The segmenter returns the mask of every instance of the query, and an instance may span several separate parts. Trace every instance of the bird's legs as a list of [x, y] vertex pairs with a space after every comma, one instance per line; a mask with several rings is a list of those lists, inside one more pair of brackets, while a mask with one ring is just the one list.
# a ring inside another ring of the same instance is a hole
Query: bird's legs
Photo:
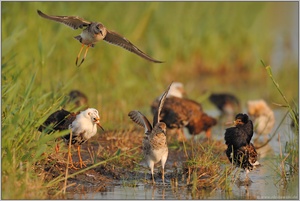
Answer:
[[210, 128], [206, 131], [206, 135], [207, 139], [211, 139], [211, 128]]
[[71, 144], [72, 140], [72, 130], [70, 130], [70, 138], [68, 148], [68, 158], [67, 167], [70, 163], [71, 165], [68, 167], [71, 168], [77, 169], [74, 165], [72, 159], [71, 150], [72, 142]]
[[163, 184], [165, 184], [164, 179], [164, 167], [162, 167], [162, 178]]
[[155, 184], [154, 175], [154, 162], [153, 161], [149, 161], [149, 166], [151, 170], [152, 180], [153, 186]]
[[92, 45], [88, 45], [85, 52], [84, 56], [79, 66], [82, 64], [86, 57], [88, 51], [91, 46]]
[[60, 150], [59, 143], [57, 143], [55, 147], [56, 154], [58, 154], [59, 150]]
[[185, 136], [184, 132], [182, 128], [178, 128], [178, 130], [176, 127], [176, 132], [178, 136], [177, 139], [179, 142], [186, 142], [187, 140]]
[[[89, 49], [92, 45], [87, 45], [87, 47], [85, 51], [85, 53], [79, 65], [78, 64], [78, 68], [84, 61], [86, 57], [87, 53]], [[77, 65], [79, 57], [80, 57], [82, 51], [84, 46], [86, 45], [82, 44], [82, 46], [78, 55], [77, 56], [76, 61], [76, 65]]]
[[[78, 60], [84, 47], [84, 44], [82, 44], [82, 46], [77, 56], [76, 61], [76, 65], [77, 67]], [[82, 63], [82, 62], [81, 61], [81, 63]], [[80, 66], [80, 65], [79, 64], [79, 66]]]
[[70, 164], [69, 168], [77, 169], [79, 169], [75, 167], [73, 163], [71, 152], [72, 140], [72, 130], [70, 130], [70, 136], [68, 148], [68, 161], [67, 166]]
[[152, 184], [155, 185], [154, 174], [152, 171], [151, 175], [152, 173]]
[[168, 154], [164, 154], [164, 155], [161, 160], [162, 170], [162, 180], [164, 185], [165, 185], [164, 178], [165, 180], [164, 173], [164, 169]]
[[58, 138], [56, 139], [55, 140], [56, 144], [55, 149], [56, 154], [58, 154], [60, 149], [59, 142], [59, 138]]
[[69, 168], [73, 168], [73, 169], [77, 170], [78, 168], [74, 166], [72, 158], [72, 153], [71, 155], [70, 146], [68, 149], [69, 165], [70, 164]]
[[81, 169], [82, 167], [83, 166], [87, 167], [85, 163], [83, 162], [80, 151], [80, 145], [77, 147], [79, 160], [80, 166]]
[[246, 176], [245, 181], [248, 182], [249, 182], [249, 178], [248, 173], [250, 172], [247, 168], [246, 171]]

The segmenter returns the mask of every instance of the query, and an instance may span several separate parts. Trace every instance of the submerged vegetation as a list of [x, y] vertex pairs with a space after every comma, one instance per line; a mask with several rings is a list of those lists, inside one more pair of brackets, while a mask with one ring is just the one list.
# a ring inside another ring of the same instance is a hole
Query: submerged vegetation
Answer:
[[[83, 2], [1, 2], [2, 40], [1, 86], [2, 96], [1, 131], [2, 199], [34, 199], [63, 198], [64, 191], [78, 191], [76, 184], [94, 183], [98, 185], [94, 192], [105, 191], [106, 187], [98, 181], [120, 180], [126, 186], [136, 187], [139, 181], [147, 178], [148, 169], [142, 167], [141, 143], [143, 136], [143, 129], [136, 130], [127, 115], [130, 110], [137, 109], [150, 118], [150, 104], [172, 80], [183, 82], [190, 97], [202, 103], [205, 109], [213, 108], [204, 96], [205, 92], [220, 91], [231, 91], [238, 95], [243, 103], [250, 98], [263, 98], [288, 111], [294, 127], [288, 131], [296, 133], [281, 148], [274, 165], [277, 169], [280, 180], [286, 183], [299, 174], [299, 144], [298, 65], [297, 61], [298, 53], [293, 54], [295, 41], [291, 24], [294, 18], [291, 8], [295, 7], [296, 2], [88, 2], [89, 6]], [[101, 132], [84, 147], [86, 159], [91, 162], [87, 168], [77, 171], [69, 170], [66, 184], [66, 146], [61, 143], [62, 153], [53, 155], [55, 139], [69, 131], [64, 131], [49, 135], [38, 132], [37, 128], [49, 115], [66, 104], [66, 96], [72, 88], [82, 90], [89, 97], [89, 106], [98, 109], [105, 132]], [[232, 185], [233, 169], [228, 162], [224, 152], [225, 148], [223, 140], [204, 141], [190, 140], [183, 143], [172, 137], [168, 142], [171, 162], [178, 161], [168, 165], [173, 168], [168, 176], [172, 184], [183, 183], [190, 187], [195, 196], [204, 189], [230, 191]], [[106, 27], [123, 35], [148, 54], [166, 63], [160, 64], [152, 64], [128, 52], [102, 42], [90, 50], [85, 62], [79, 68], [75, 66], [75, 59], [81, 45], [71, 37], [80, 33], [61, 24], [41, 19], [36, 12], [37, 8], [52, 15], [77, 15], [88, 20], [102, 22]], [[267, 66], [267, 72], [261, 68], [261, 58], [273, 67]], [[172, 160], [172, 152], [177, 158]], [[289, 20], [281, 21], [282, 16]], [[219, 137], [225, 133], [216, 133]], [[276, 13], [287, 13], [280, 16]], [[273, 82], [269, 82], [268, 74]]]

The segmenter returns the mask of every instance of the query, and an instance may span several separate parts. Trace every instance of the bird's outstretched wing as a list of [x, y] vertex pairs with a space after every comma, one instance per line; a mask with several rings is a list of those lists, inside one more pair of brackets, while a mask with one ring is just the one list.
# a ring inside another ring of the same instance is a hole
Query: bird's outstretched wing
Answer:
[[132, 121], [145, 128], [145, 134], [147, 134], [147, 135], [151, 133], [152, 129], [152, 127], [149, 121], [143, 114], [138, 111], [134, 110], [134, 111], [129, 112], [128, 116], [132, 119]]
[[42, 17], [46, 19], [52, 20], [66, 25], [72, 28], [72, 29], [76, 29], [81, 28], [81, 29], [91, 24], [91, 22], [85, 20], [79, 17], [75, 16], [51, 16], [44, 13], [39, 10], [37, 10], [37, 13]]
[[154, 114], [153, 122], [153, 126], [154, 126], [161, 120], [160, 115], [162, 109], [168, 93], [173, 82], [168, 86], [167, 90], [166, 90], [163, 94], [160, 99], [157, 111], [155, 115]]
[[104, 40], [109, 43], [119, 46], [129, 51], [134, 53], [143, 58], [149, 61], [156, 63], [164, 63], [161, 61], [159, 61], [152, 58], [146, 54], [134, 45], [128, 40], [124, 37], [117, 33], [109, 30], [107, 30], [107, 33], [103, 40]]

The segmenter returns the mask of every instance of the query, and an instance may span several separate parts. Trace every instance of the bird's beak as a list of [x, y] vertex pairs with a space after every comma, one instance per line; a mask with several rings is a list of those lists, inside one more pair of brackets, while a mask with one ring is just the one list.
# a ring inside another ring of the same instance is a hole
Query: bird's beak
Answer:
[[96, 119], [95, 122], [97, 125], [98, 126], [104, 131], [104, 129], [101, 125], [100, 123], [100, 119]]
[[234, 122], [233, 122], [236, 127], [237, 124], [236, 119]]

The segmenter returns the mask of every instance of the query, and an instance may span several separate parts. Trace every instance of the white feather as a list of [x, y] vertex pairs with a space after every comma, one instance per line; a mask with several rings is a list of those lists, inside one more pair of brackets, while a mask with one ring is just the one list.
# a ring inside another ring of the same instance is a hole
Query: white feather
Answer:
[[84, 133], [84, 137], [85, 139], [89, 139], [94, 136], [97, 132], [97, 125], [93, 120], [93, 118], [97, 118], [99, 119], [98, 111], [96, 109], [92, 108], [88, 108], [87, 110], [79, 112], [81, 113], [77, 115], [75, 120], [74, 120], [70, 126], [70, 128], [72, 128], [73, 135], [75, 136], [81, 134], [79, 133]]

